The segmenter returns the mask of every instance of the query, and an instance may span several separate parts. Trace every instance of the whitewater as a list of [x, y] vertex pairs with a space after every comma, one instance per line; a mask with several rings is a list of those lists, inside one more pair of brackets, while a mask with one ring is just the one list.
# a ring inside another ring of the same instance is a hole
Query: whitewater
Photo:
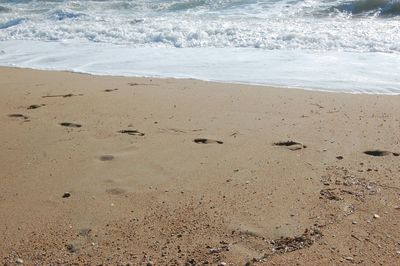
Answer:
[[107, 75], [172, 77], [255, 84], [357, 93], [400, 94], [400, 2], [396, 0], [218, 0], [144, 0], [132, 1], [124, 0], [97, 1], [35, 0], [0, 0], [0, 65], [55, 70], [62, 70]]

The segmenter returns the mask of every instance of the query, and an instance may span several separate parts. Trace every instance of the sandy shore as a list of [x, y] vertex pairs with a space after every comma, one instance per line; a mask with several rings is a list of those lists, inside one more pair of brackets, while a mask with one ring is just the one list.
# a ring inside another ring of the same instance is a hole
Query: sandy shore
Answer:
[[[215, 83], [191, 80], [103, 77], [69, 73], [0, 68], [0, 237], [0, 259], [6, 266], [21, 263], [28, 265], [152, 265], [283, 265], [336, 265], [340, 263], [358, 263], [364, 265], [397, 265], [400, 261], [400, 119], [400, 98], [396, 96], [354, 95]], [[370, 155], [363, 152], [381, 150]]]

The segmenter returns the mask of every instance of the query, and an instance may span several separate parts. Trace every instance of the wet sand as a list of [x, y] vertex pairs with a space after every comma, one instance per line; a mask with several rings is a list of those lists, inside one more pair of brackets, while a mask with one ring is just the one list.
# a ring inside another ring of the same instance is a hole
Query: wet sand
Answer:
[[0, 245], [0, 258], [3, 264], [55, 265], [331, 265], [356, 263], [364, 265], [397, 265], [400, 261], [400, 96], [358, 95], [215, 83], [193, 80], [111, 77], [9, 68], [0, 68]]

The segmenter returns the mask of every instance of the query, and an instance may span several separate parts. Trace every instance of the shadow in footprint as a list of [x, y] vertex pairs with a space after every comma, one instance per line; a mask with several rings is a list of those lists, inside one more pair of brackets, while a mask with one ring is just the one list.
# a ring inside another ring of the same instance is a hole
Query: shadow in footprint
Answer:
[[131, 135], [138, 136], [144, 136], [145, 134], [136, 130], [122, 130], [118, 131], [118, 133]]
[[114, 159], [114, 156], [112, 155], [103, 155], [99, 157], [100, 161], [110, 161]]
[[364, 151], [364, 155], [365, 154], [372, 156], [378, 157], [385, 156], [391, 154], [391, 152], [378, 150], [371, 150], [367, 151]]
[[41, 104], [39, 105], [35, 104], [33, 105], [29, 105], [31, 106], [27, 107], [28, 110], [37, 109], [43, 106], [45, 106], [45, 104]]
[[44, 98], [56, 98], [58, 97], [63, 98], [67, 98], [75, 96], [83, 96], [83, 94], [79, 94], [77, 95], [70, 93], [71, 94], [55, 95], [46, 95], [41, 97]]
[[105, 89], [104, 92], [109, 92], [115, 91], [119, 90], [116, 88], [114, 89]]
[[67, 122], [63, 122], [59, 124], [61, 125], [61, 126], [74, 128], [78, 128], [82, 127], [82, 125], [74, 123]]
[[193, 140], [195, 143], [200, 144], [223, 144], [223, 141], [216, 140], [203, 138], [197, 138]]
[[28, 117], [22, 114], [9, 114], [8, 116], [12, 118], [22, 118], [26, 120], [28, 119]]
[[282, 141], [274, 143], [275, 146], [279, 146], [286, 147], [291, 150], [293, 151], [295, 150], [299, 150], [303, 148], [306, 148], [306, 146], [301, 143], [294, 141], [290, 140], [288, 141]]

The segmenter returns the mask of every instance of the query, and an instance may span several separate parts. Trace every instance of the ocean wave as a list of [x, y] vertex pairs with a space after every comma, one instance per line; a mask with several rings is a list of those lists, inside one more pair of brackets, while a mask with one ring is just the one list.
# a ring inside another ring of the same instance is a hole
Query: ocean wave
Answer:
[[182, 11], [200, 7], [205, 5], [207, 1], [203, 0], [198, 0], [196, 1], [183, 1], [174, 3], [170, 6], [169, 6], [168, 10], [172, 12], [177, 11]]
[[358, 0], [344, 3], [334, 8], [342, 12], [347, 12], [356, 15], [370, 16], [393, 17], [400, 16], [400, 0]]
[[0, 23], [0, 29], [6, 29], [17, 25], [25, 21], [27, 19], [23, 18], [14, 18], [16, 19], [12, 19], [2, 23]]
[[273, 50], [286, 49], [291, 50], [302, 49], [320, 51], [339, 50], [343, 51], [400, 53], [400, 36], [399, 17], [383, 14], [398, 14], [399, 1], [381, 0], [304, 0], [214, 0], [146, 0], [72, 1], [61, 0], [55, 1], [1, 1], [1, 6], [14, 9], [12, 13], [5, 13], [0, 19], [0, 41], [13, 40], [61, 41], [73, 40], [101, 43], [123, 44], [138, 47], [202, 48], [206, 47], [231, 48], [255, 48]]
[[12, 9], [7, 7], [1, 6], [0, 7], [0, 13], [8, 13], [12, 11]]
[[80, 18], [78, 17], [84, 16], [84, 14], [71, 11], [63, 9], [58, 9], [60, 10], [56, 10], [52, 12], [51, 11], [50, 17], [51, 17], [56, 20], [60, 20], [71, 19]]

